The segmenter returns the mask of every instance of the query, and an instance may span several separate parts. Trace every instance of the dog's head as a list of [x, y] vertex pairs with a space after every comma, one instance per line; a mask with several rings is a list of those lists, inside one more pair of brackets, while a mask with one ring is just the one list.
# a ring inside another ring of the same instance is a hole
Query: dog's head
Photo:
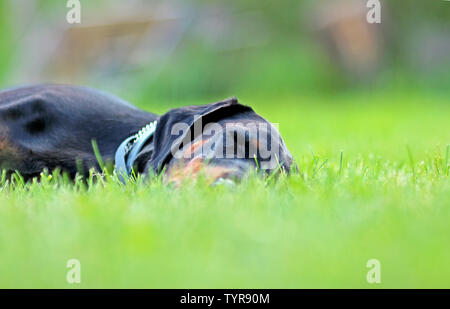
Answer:
[[[238, 180], [244, 177], [250, 171], [255, 170], [262, 173], [289, 172], [293, 163], [293, 159], [276, 127], [254, 112], [250, 107], [239, 104], [236, 99], [232, 98], [221, 102], [202, 106], [191, 106], [171, 110], [159, 118], [151, 153], [146, 161], [145, 172], [152, 171], [159, 174], [165, 168], [165, 180], [178, 183], [184, 179], [203, 174], [212, 182], [228, 179]], [[145, 151], [140, 155], [145, 157]]]

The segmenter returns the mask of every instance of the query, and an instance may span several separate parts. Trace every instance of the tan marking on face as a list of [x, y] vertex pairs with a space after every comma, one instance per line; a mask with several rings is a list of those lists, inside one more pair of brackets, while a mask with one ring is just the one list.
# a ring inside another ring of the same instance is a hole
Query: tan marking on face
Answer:
[[187, 148], [184, 152], [184, 157], [187, 158], [191, 157], [191, 155], [195, 153], [195, 152], [198, 148], [203, 146], [207, 141], [207, 139], [202, 139], [193, 143], [188, 147]]
[[170, 169], [169, 170], [164, 180], [169, 183], [173, 183], [177, 186], [181, 185], [184, 181], [189, 180], [193, 180], [202, 174], [206, 177], [208, 184], [212, 184], [217, 178], [223, 177], [233, 171], [230, 169], [218, 166], [208, 165], [204, 163], [203, 159], [199, 158], [195, 158], [190, 161], [186, 165], [182, 166], [175, 166]]
[[260, 147], [260, 143], [258, 139], [251, 139], [250, 142], [254, 144], [256, 148], [254, 149], [259, 149]]

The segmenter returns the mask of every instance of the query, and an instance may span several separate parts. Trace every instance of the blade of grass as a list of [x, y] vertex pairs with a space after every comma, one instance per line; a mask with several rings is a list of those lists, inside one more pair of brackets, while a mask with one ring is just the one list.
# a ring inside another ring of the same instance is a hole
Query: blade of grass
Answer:
[[96, 158], [101, 170], [104, 171], [105, 166], [99, 150], [98, 145], [95, 139], [94, 139], [91, 141], [94, 153], [96, 157]]

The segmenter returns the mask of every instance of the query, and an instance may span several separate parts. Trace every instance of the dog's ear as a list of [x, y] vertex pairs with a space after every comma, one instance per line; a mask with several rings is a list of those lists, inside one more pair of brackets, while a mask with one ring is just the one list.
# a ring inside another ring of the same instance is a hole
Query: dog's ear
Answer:
[[[151, 168], [154, 172], [159, 173], [167, 163], [171, 160], [174, 149], [178, 149], [180, 145], [189, 143], [194, 137], [194, 125], [201, 123], [202, 129], [207, 123], [216, 122], [224, 118], [230, 117], [240, 113], [250, 112], [256, 115], [250, 107], [239, 104], [235, 97], [219, 102], [201, 106], [191, 106], [173, 109], [161, 116], [158, 120], [157, 129], [154, 136], [153, 151], [152, 155], [145, 168], [147, 172]], [[184, 128], [185, 130], [178, 130], [178, 128]]]

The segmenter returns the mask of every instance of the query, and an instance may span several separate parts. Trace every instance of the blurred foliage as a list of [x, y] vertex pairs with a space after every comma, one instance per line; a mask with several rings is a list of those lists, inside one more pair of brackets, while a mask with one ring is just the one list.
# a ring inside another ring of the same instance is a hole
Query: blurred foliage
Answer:
[[142, 89], [142, 96], [147, 98], [186, 99], [194, 98], [201, 94], [206, 97], [221, 96], [230, 96], [248, 93], [263, 93], [269, 91], [275, 96], [307, 91], [318, 88], [320, 84], [323, 90], [336, 88], [334, 81], [336, 72], [327, 68], [321, 60], [320, 54], [315, 54], [312, 49], [302, 49], [298, 48], [285, 48], [283, 52], [266, 49], [255, 53], [251, 50], [235, 51], [217, 55], [206, 50], [192, 49], [174, 57], [169, 65], [154, 79], [148, 76], [152, 72], [142, 72], [138, 78], [132, 80], [141, 84], [137, 87]]
[[[233, 1], [227, 2], [229, 9], [235, 14], [246, 12], [257, 12], [265, 22], [265, 29], [268, 39], [264, 46], [223, 52], [219, 52], [195, 39], [186, 40], [162, 71], [156, 78], [151, 78], [145, 73], [133, 81], [142, 82], [142, 96], [177, 100], [201, 96], [212, 97], [238, 95], [249, 93], [263, 93], [273, 96], [310, 92], [315, 93], [335, 93], [341, 91], [362, 91], [400, 89], [404, 91], [427, 91], [448, 92], [450, 81], [450, 73], [449, 64], [442, 58], [442, 64], [426, 73], [417, 68], [408, 55], [415, 53], [410, 44], [414, 39], [415, 32], [424, 24], [434, 24], [439, 30], [442, 25], [449, 25], [450, 9], [446, 9], [447, 3], [439, 2], [433, 3], [416, 0], [406, 2], [402, 1], [383, 1], [387, 14], [383, 15], [388, 35], [384, 52], [385, 58], [375, 79], [367, 81], [361, 81], [349, 78], [343, 74], [318, 43], [305, 20], [315, 1], [251, 1]], [[196, 1], [202, 4], [217, 4], [221, 1]]]
[[[450, 17], [450, 5], [443, 1], [382, 1], [384, 9], [383, 24], [388, 35], [384, 49], [384, 58], [376, 77], [366, 80], [350, 78], [343, 73], [324, 47], [318, 42], [316, 33], [309, 28], [311, 8], [320, 3], [313, 0], [297, 1], [293, 0], [271, 1], [267, 0], [223, 1], [192, 0], [188, 1], [173, 1], [184, 8], [189, 7], [194, 13], [218, 6], [231, 16], [232, 31], [222, 43], [225, 47], [209, 42], [193, 29], [189, 28], [177, 48], [161, 63], [144, 65], [140, 68], [114, 74], [103, 79], [85, 79], [83, 83], [117, 92], [133, 92], [138, 101], [153, 99], [175, 100], [205, 97], [212, 98], [245, 95], [251, 93], [265, 94], [273, 96], [309, 93], [331, 94], [342, 91], [368, 91], [377, 90], [384, 91], [395, 88], [406, 90], [448, 92], [450, 81], [450, 66], [445, 59], [436, 59], [441, 64], [427, 70], [417, 66], [412, 56], [416, 53], [411, 44], [416, 38], [416, 32], [425, 25], [432, 24], [436, 28], [448, 33]], [[20, 48], [18, 42], [20, 38], [11, 31], [11, 15], [8, 10], [8, 1], [0, 1], [0, 35], [2, 39], [0, 47], [0, 86], [10, 85], [8, 78], [15, 49]], [[64, 12], [65, 6], [50, 0], [39, 0], [35, 7], [47, 17]], [[261, 24], [257, 24], [256, 29], [247, 29], [245, 24], [235, 23], [235, 19], [242, 22], [247, 14], [256, 13]], [[82, 2], [83, 9], [87, 10], [113, 4], [104, 0]], [[243, 41], [256, 35], [262, 35], [263, 41], [253, 45]], [[20, 59], [16, 59], [15, 63], [20, 63]]]
[[6, 79], [10, 68], [12, 56], [14, 50], [13, 45], [13, 41], [11, 29], [11, 18], [9, 9], [8, 2], [4, 1], [0, 1], [0, 55], [0, 84], [2, 84]]

